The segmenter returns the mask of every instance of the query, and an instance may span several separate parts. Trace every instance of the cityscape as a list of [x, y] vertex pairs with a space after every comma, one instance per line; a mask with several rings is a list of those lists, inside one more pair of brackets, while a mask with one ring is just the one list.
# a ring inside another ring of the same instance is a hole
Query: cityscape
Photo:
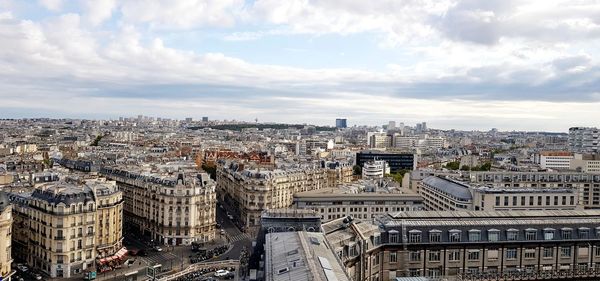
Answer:
[[144, 0], [0, 0], [0, 253], [0, 281], [222, 281], [445, 281], [600, 280], [600, 63], [600, 1], [410, 0]]

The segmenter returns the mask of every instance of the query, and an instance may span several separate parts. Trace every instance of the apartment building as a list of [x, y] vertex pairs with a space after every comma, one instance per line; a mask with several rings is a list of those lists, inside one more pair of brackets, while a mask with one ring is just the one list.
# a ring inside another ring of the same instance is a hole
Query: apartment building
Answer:
[[246, 168], [244, 164], [228, 161], [222, 161], [217, 168], [217, 187], [219, 196], [234, 207], [241, 224], [254, 229], [260, 225], [260, 217], [263, 210], [285, 208], [290, 207], [293, 203], [293, 195], [299, 192], [322, 189], [329, 186], [327, 180], [327, 169], [313, 166], [301, 168], [275, 169], [260, 169]]
[[[92, 183], [84, 185], [64, 182], [54, 182], [41, 185], [29, 193], [17, 193], [8, 195], [15, 205], [16, 217], [14, 226], [19, 236], [15, 238], [15, 252], [31, 266], [44, 272], [52, 277], [61, 277], [68, 278], [81, 273], [87, 269], [94, 267], [97, 258], [115, 255], [122, 247], [122, 225], [120, 217], [122, 206], [121, 193], [114, 183]], [[113, 210], [113, 219], [109, 222], [114, 225], [108, 227], [113, 231], [101, 230], [106, 226], [97, 224], [100, 220], [99, 203], [105, 208]]]
[[0, 191], [0, 237], [3, 237], [0, 240], [0, 249], [3, 249], [0, 252], [0, 279], [11, 281], [10, 275], [12, 270], [11, 265], [13, 261], [11, 250], [12, 234], [12, 208], [9, 200], [7, 196], [4, 192]]
[[168, 167], [155, 167], [156, 169], [150, 172], [141, 170], [135, 167], [104, 167], [100, 172], [108, 178], [115, 180], [123, 193], [124, 203], [124, 217], [126, 221], [136, 228], [143, 234], [160, 243], [171, 245], [189, 245], [193, 242], [207, 242], [213, 240], [215, 236], [216, 214], [216, 197], [215, 182], [211, 180], [208, 174], [177, 167], [176, 171], [170, 171]]
[[96, 214], [95, 218], [96, 226], [95, 242], [96, 248], [96, 255], [101, 258], [112, 256], [120, 250], [123, 246], [123, 204], [124, 206], [123, 193], [118, 188], [116, 182], [107, 180], [102, 178], [85, 181], [92, 188], [96, 197]]
[[573, 127], [569, 129], [568, 142], [570, 151], [577, 153], [589, 153], [593, 154], [600, 153], [600, 131], [598, 128], [584, 127]]
[[314, 210], [321, 218], [321, 222], [328, 222], [340, 218], [350, 216], [354, 218], [368, 220], [385, 215], [390, 212], [422, 210], [424, 207], [422, 197], [410, 190], [388, 186], [386, 182], [370, 181], [361, 181], [356, 183], [342, 186], [335, 188], [328, 188], [296, 193], [294, 196], [294, 208]]
[[446, 278], [463, 280], [555, 280], [560, 278], [593, 280], [600, 277], [600, 211], [596, 210], [578, 211], [557, 211], [441, 212], [432, 211], [402, 212], [385, 216], [373, 224], [339, 219], [323, 225], [328, 243], [337, 254], [349, 275], [356, 280], [394, 280], [398, 277], [419, 277]]

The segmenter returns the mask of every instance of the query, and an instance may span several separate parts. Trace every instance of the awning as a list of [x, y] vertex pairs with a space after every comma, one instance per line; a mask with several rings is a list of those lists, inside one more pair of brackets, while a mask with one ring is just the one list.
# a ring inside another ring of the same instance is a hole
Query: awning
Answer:
[[122, 257], [127, 254], [128, 250], [124, 247], [120, 249], [115, 255], [115, 256], [120, 257]]

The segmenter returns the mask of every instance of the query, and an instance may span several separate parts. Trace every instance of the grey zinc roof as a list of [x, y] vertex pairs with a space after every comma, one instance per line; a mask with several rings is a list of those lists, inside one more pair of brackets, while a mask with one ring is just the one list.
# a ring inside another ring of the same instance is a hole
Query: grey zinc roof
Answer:
[[467, 185], [461, 184], [457, 182], [435, 176], [430, 176], [423, 179], [423, 183], [433, 188], [438, 190], [452, 195], [458, 198], [466, 200], [472, 200], [472, 195]]

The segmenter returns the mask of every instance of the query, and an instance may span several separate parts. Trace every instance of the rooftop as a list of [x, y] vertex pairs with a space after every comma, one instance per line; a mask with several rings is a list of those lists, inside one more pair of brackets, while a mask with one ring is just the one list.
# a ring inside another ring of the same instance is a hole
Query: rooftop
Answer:
[[348, 281], [350, 280], [329, 247], [322, 233], [308, 232], [280, 232], [266, 234], [265, 278], [268, 281], [287, 281], [291, 280], [298, 281], [310, 280], [319, 281]]

